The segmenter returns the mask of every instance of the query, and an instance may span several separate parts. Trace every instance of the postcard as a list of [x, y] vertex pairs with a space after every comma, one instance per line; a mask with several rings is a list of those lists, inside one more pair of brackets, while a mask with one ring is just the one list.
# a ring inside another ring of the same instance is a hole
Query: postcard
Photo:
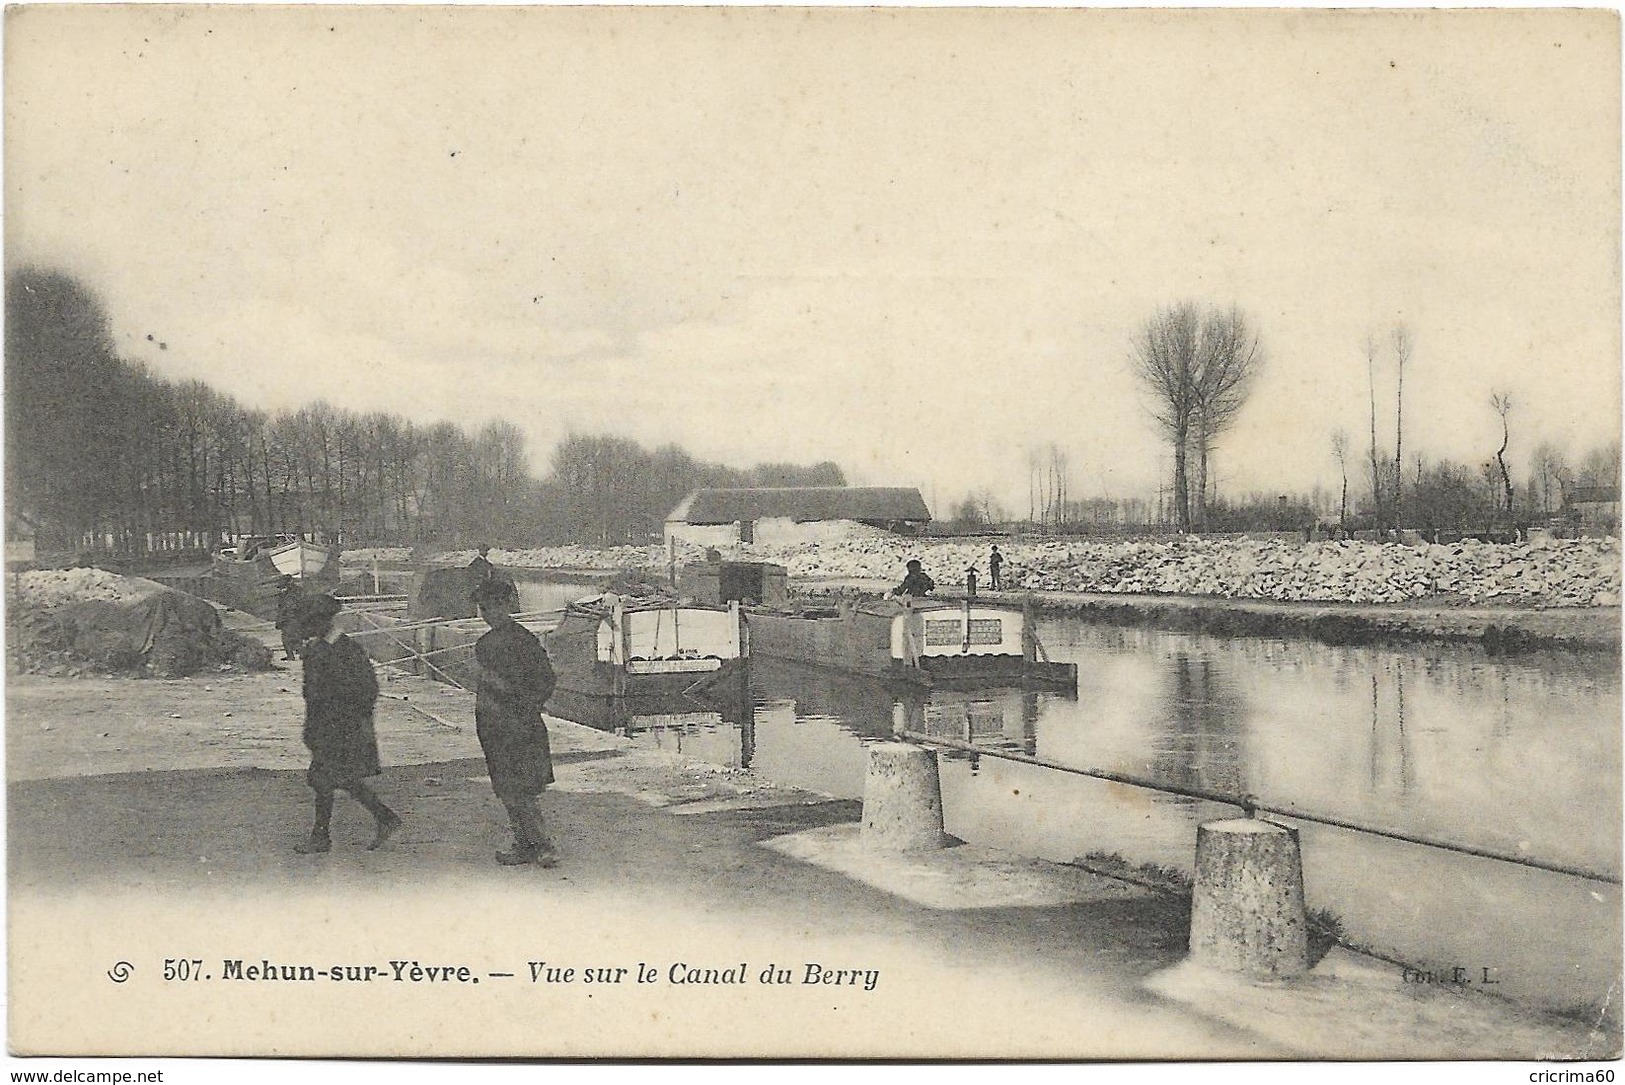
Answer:
[[1212, 1061], [1612, 1060], [1621, 1055], [1620, 35], [1615, 11], [150, 5], [21, 5], [5, 15], [7, 1044], [19, 1066], [54, 1057]]

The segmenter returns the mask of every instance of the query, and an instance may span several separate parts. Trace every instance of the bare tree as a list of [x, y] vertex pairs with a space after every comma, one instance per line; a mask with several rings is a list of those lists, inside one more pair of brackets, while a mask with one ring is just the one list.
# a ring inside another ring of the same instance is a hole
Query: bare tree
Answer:
[[1365, 350], [1368, 372], [1368, 386], [1370, 401], [1370, 442], [1369, 449], [1373, 510], [1375, 526], [1381, 527], [1383, 520], [1383, 500], [1379, 451], [1377, 442], [1374, 373], [1378, 347], [1375, 336], [1368, 334], [1365, 343]]
[[1168, 438], [1174, 457], [1172, 494], [1174, 518], [1179, 529], [1187, 532], [1190, 527], [1187, 458], [1197, 397], [1194, 369], [1200, 317], [1194, 304], [1186, 302], [1160, 310], [1142, 325], [1133, 344], [1133, 363], [1137, 375], [1154, 400], [1154, 417]]
[[1195, 303], [1183, 302], [1157, 312], [1140, 327], [1132, 346], [1134, 370], [1155, 403], [1154, 416], [1171, 444], [1174, 458], [1173, 496], [1175, 517], [1180, 530], [1190, 531], [1192, 523], [1189, 459], [1194, 452], [1199, 469], [1198, 509], [1205, 493], [1207, 456], [1216, 438], [1236, 420], [1264, 355], [1259, 337], [1239, 309], [1199, 311]]
[[1195, 425], [1199, 481], [1198, 516], [1205, 527], [1210, 456], [1219, 435], [1231, 427], [1243, 406], [1253, 381], [1263, 362], [1264, 354], [1259, 337], [1239, 308], [1233, 306], [1227, 311], [1210, 311], [1204, 318], [1198, 343]]
[[1503, 431], [1503, 440], [1495, 456], [1504, 491], [1504, 509], [1510, 521], [1513, 510], [1514, 489], [1504, 456], [1509, 444], [1509, 433], [1508, 416], [1513, 405], [1510, 394], [1503, 392], [1493, 393], [1490, 399], [1490, 404], [1500, 417]]
[[1044, 524], [1052, 522], [1058, 530], [1064, 521], [1068, 479], [1068, 456], [1057, 444], [1051, 443], [1047, 451], [1047, 460], [1044, 465], [1044, 494], [1042, 514]]
[[1346, 520], [1348, 481], [1347, 459], [1349, 452], [1349, 437], [1344, 429], [1339, 428], [1332, 436], [1332, 452], [1339, 465], [1341, 477], [1341, 490], [1339, 514], [1339, 533], [1346, 532]]
[[1582, 485], [1618, 488], [1620, 480], [1621, 454], [1620, 442], [1616, 440], [1591, 450], [1584, 456], [1580, 464], [1578, 482]]
[[1394, 483], [1393, 504], [1396, 516], [1401, 516], [1403, 484], [1403, 384], [1405, 367], [1411, 356], [1414, 348], [1414, 340], [1404, 324], [1394, 326], [1390, 336], [1390, 344], [1395, 358], [1397, 370], [1396, 397], [1396, 448], [1394, 460]]
[[1029, 449], [1027, 453], [1027, 463], [1029, 478], [1029, 493], [1028, 522], [1036, 522], [1038, 514], [1038, 506], [1037, 495], [1039, 487], [1039, 481], [1041, 457], [1039, 451], [1035, 449]]
[[1531, 462], [1531, 506], [1540, 510], [1543, 516], [1552, 516], [1562, 506], [1563, 492], [1572, 475], [1562, 451], [1548, 441], [1536, 447]]

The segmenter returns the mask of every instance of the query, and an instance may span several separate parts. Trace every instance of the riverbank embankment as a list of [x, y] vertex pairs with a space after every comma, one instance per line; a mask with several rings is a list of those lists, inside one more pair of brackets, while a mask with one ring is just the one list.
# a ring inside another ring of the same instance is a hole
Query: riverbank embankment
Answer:
[[[1078, 592], [1039, 592], [1032, 595], [1035, 608], [1044, 613], [1074, 616], [1095, 622], [1232, 636], [1299, 636], [1334, 645], [1429, 641], [1477, 643], [1493, 654], [1546, 650], [1620, 652], [1621, 608], [1617, 607], [1542, 609], [1519, 607], [1466, 607], [1433, 605], [1424, 600], [1403, 604], [1373, 605], [1281, 602], [1184, 596], [1125, 596]], [[990, 597], [1017, 603], [1023, 596], [998, 592]]]

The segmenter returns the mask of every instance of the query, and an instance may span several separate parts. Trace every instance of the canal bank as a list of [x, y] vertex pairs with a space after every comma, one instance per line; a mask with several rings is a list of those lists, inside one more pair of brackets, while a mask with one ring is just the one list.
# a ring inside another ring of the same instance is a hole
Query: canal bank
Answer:
[[[1476, 643], [1497, 654], [1550, 649], [1554, 650], [1620, 653], [1621, 613], [1619, 606], [1553, 609], [1443, 606], [1424, 601], [1376, 605], [1299, 603], [1183, 596], [1141, 596], [1128, 598], [1097, 593], [1035, 592], [1035, 607], [1046, 613], [1070, 615], [1104, 623], [1229, 636], [1299, 636], [1334, 645], [1435, 641]], [[999, 593], [993, 597], [1016, 603], [1021, 597], [1014, 593]]]
[[[1228, 636], [1305, 638], [1332, 645], [1433, 642], [1477, 644], [1496, 654], [1549, 650], [1620, 654], [1622, 609], [1618, 606], [1551, 608], [1453, 605], [1450, 601], [1426, 600], [1379, 604], [1286, 602], [1206, 596], [1142, 595], [1039, 590], [1028, 592], [978, 592], [976, 598], [1018, 606], [1028, 603], [1042, 614], [1073, 617], [1102, 624]], [[796, 591], [814, 597], [848, 593], [885, 594], [893, 584], [873, 579], [808, 578], [791, 581]], [[933, 593], [943, 598], [964, 599], [964, 589], [946, 586]]]
[[[499, 868], [490, 857], [506, 836], [473, 736], [471, 695], [412, 676], [385, 680], [377, 728], [386, 766], [379, 790], [408, 820], [384, 850], [367, 852], [365, 816], [341, 805], [332, 855], [299, 857], [290, 848], [307, 826], [297, 669], [170, 681], [14, 678], [8, 720], [13, 936], [60, 946], [50, 969], [14, 970], [13, 1005], [58, 1006], [51, 993], [109, 952], [133, 953], [129, 930], [147, 930], [169, 951], [208, 958], [349, 953], [508, 963], [491, 945], [528, 959], [679, 964], [796, 962], [879, 970], [876, 990], [708, 988], [693, 997], [630, 991], [553, 991], [540, 1018], [536, 994], [491, 987], [475, 1028], [434, 1032], [450, 1004], [383, 994], [278, 1004], [278, 1025], [290, 1053], [405, 1054], [422, 1035], [438, 1036], [434, 1054], [730, 1054], [1097, 1058], [1599, 1058], [1618, 1052], [1617, 1028], [1546, 1015], [1466, 986], [1411, 983], [1399, 967], [1333, 949], [1302, 981], [1245, 985], [1185, 963], [1189, 914], [1176, 898], [1074, 868], [975, 844], [897, 856], [866, 851], [857, 828], [861, 805], [550, 719], [560, 778], [544, 802], [565, 859], [557, 870]], [[159, 987], [110, 1009], [96, 1025], [114, 1039], [166, 1036], [157, 1020], [173, 993]], [[254, 1012], [254, 992], [211, 989], [221, 1011]], [[167, 1050], [221, 1051], [196, 1032]], [[715, 1031], [721, 1017], [753, 1021], [749, 1032]], [[33, 1019], [13, 1039], [47, 1035], [50, 1022]]]
[[[1496, 655], [1546, 650], [1621, 653], [1621, 606], [1545, 607], [1513, 604], [1471, 605], [1449, 596], [1380, 604], [1299, 602], [1197, 595], [1168, 595], [1042, 590], [977, 592], [977, 598], [1019, 606], [1027, 601], [1042, 614], [1074, 617], [1105, 624], [1230, 636], [1306, 638], [1333, 645], [1433, 642], [1478, 644]], [[499, 569], [519, 583], [528, 603], [556, 607], [576, 596], [602, 591], [627, 572], [601, 569], [499, 565]], [[795, 593], [815, 598], [846, 593], [887, 594], [895, 585], [892, 581], [861, 577], [795, 576], [789, 581]], [[421, 573], [426, 566], [389, 561], [377, 565], [381, 573]], [[934, 593], [943, 598], [964, 599], [964, 587], [944, 584]], [[656, 583], [665, 581], [670, 570], [650, 568], [640, 574]], [[350, 566], [351, 575], [370, 567]]]

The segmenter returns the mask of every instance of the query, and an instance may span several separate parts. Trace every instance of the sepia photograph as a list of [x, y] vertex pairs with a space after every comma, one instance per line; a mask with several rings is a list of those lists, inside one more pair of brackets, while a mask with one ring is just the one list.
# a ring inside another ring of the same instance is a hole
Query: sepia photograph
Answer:
[[4, 32], [6, 1033], [12, 1069], [232, 1060], [344, 1059], [346, 1076], [422, 1060], [769, 1060], [1137, 1064], [1531, 1063], [1529, 1081], [1609, 1081], [1622, 1049], [1621, 344], [1621, 33], [1616, 11], [66, 4], [8, 6]]

